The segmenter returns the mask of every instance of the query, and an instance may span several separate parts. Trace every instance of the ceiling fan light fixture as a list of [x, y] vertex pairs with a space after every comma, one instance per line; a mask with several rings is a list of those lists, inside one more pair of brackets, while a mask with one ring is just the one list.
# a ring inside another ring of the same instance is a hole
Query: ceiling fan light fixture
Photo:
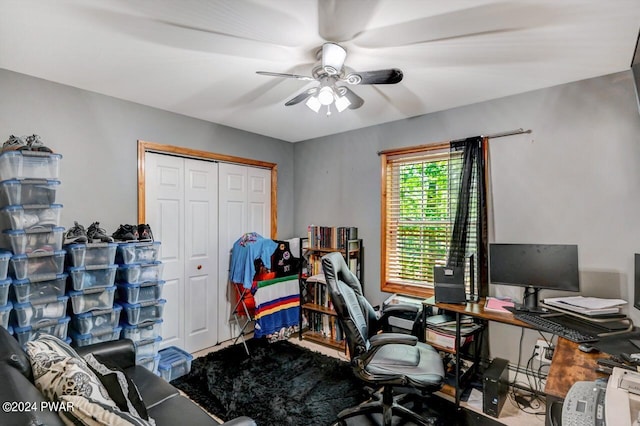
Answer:
[[312, 110], [317, 113], [318, 113], [322, 105], [316, 96], [313, 96], [309, 97], [305, 104]]
[[323, 86], [320, 90], [317, 96], [317, 98], [321, 105], [330, 105], [334, 100], [334, 92], [331, 87], [327, 86]]
[[338, 112], [342, 112], [343, 111], [351, 105], [351, 102], [344, 96], [340, 96], [336, 95], [335, 100], [335, 105]]

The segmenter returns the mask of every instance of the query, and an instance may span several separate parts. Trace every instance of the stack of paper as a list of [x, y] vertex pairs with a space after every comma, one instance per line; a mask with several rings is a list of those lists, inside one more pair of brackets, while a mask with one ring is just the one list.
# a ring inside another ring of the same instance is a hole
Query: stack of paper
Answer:
[[621, 306], [627, 303], [625, 300], [617, 299], [611, 299], [591, 297], [575, 296], [565, 297], [548, 298], [543, 301], [546, 305], [559, 308], [586, 315], [598, 315], [619, 313]]

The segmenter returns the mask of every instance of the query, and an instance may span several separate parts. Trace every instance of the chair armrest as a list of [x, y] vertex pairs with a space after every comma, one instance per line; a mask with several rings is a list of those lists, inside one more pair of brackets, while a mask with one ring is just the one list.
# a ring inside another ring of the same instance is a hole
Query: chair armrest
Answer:
[[403, 344], [413, 346], [417, 345], [418, 339], [416, 336], [399, 333], [383, 333], [372, 336], [369, 340], [372, 348], [389, 344]]
[[76, 349], [81, 356], [91, 353], [95, 356], [101, 357], [107, 359], [116, 364], [123, 369], [131, 367], [135, 365], [135, 347], [133, 343], [130, 339], [121, 339], [119, 340], [111, 341], [84, 346]]
[[382, 311], [382, 315], [386, 315], [387, 313], [396, 312], [411, 312], [416, 313], [419, 311], [419, 307], [415, 305], [399, 304], [396, 304], [392, 305], [386, 305]]

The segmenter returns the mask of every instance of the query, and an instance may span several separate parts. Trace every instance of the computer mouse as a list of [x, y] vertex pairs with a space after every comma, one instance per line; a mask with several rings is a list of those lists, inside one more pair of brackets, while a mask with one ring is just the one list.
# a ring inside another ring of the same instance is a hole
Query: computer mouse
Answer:
[[598, 349], [592, 345], [585, 343], [578, 345], [578, 349], [583, 352], [588, 353], [594, 352], [598, 352]]

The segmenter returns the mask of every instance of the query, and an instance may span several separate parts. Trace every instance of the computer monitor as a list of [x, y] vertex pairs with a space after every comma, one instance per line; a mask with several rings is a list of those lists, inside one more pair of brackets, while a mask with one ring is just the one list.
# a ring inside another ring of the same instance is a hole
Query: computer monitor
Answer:
[[492, 243], [489, 252], [490, 274], [490, 283], [496, 284], [525, 287], [523, 302], [523, 308], [530, 310], [538, 310], [538, 291], [543, 289], [580, 292], [578, 264], [578, 245], [554, 244], [512, 244]]

